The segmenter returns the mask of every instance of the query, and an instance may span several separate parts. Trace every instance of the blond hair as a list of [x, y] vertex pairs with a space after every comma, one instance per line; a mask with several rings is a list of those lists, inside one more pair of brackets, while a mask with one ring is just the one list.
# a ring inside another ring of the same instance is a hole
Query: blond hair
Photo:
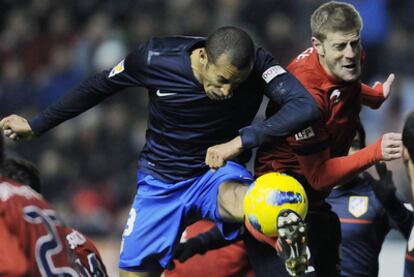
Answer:
[[322, 41], [325, 39], [328, 32], [346, 31], [351, 31], [355, 30], [359, 33], [362, 29], [362, 19], [360, 15], [356, 9], [351, 4], [340, 2], [332, 1], [322, 5], [313, 12], [310, 23], [311, 27], [312, 36]]

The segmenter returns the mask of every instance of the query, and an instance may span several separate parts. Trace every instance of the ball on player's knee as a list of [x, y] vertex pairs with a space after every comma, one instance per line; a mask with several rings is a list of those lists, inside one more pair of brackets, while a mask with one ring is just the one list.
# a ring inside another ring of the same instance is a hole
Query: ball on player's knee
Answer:
[[256, 179], [255, 183], [252, 183], [244, 199], [244, 213], [247, 221], [253, 228], [267, 236], [273, 237], [278, 236], [277, 223], [277, 219], [281, 211], [286, 210], [291, 210], [295, 212], [304, 220], [306, 216], [308, 208], [308, 201], [306, 193], [302, 185], [294, 178], [288, 175], [274, 172], [265, 174]]

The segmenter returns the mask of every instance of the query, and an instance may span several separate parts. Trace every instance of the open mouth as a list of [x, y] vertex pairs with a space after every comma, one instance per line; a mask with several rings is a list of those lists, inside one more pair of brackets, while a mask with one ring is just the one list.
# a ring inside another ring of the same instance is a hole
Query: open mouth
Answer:
[[352, 63], [352, 64], [343, 65], [344, 68], [349, 69], [355, 69], [357, 65], [356, 63]]

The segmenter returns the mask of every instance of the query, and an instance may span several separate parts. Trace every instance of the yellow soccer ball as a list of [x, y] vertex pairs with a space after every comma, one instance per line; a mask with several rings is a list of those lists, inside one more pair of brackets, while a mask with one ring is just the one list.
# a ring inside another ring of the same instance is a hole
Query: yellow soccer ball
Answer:
[[307, 196], [303, 187], [297, 180], [289, 175], [274, 172], [262, 175], [251, 185], [244, 199], [244, 214], [249, 223], [258, 231], [268, 236], [274, 237], [278, 235], [277, 226], [277, 219], [281, 211], [287, 209], [293, 210], [295, 212], [304, 220], [307, 214], [308, 208], [308, 201]]

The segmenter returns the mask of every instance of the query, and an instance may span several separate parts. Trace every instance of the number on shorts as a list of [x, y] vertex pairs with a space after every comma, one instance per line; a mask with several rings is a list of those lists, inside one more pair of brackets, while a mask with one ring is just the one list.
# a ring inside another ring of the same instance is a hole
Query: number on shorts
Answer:
[[133, 208], [132, 207], [129, 213], [129, 216], [127, 221], [123, 235], [124, 236], [128, 236], [132, 233], [134, 226], [134, 225], [136, 218], [136, 210]]

